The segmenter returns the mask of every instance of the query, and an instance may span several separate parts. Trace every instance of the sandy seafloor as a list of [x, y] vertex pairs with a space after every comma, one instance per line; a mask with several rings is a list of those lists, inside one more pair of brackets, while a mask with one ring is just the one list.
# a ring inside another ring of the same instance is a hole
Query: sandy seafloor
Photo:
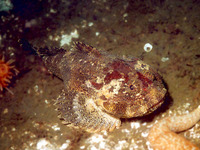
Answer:
[[[184, 114], [196, 108], [200, 103], [200, 1], [196, 0], [163, 0], [158, 1], [150, 0], [145, 1], [133, 0], [125, 0], [121, 1], [113, 0], [73, 0], [69, 1], [37, 0], [31, 2], [25, 1], [14, 1], [9, 3], [7, 0], [7, 5], [0, 4], [0, 54], [5, 56], [7, 60], [11, 59], [16, 60], [14, 64], [20, 73], [12, 79], [8, 88], [13, 92], [13, 95], [5, 89], [0, 94], [0, 149], [3, 150], [63, 150], [68, 149], [73, 150], [77, 149], [100, 150], [116, 149], [145, 150], [151, 149], [150, 148], [146, 138], [149, 130], [156, 121], [163, 117]], [[101, 51], [104, 51], [113, 57], [127, 58], [138, 57], [145, 61], [160, 73], [168, 89], [168, 94], [163, 105], [158, 110], [151, 114], [141, 118], [123, 119], [121, 127], [110, 133], [106, 132], [91, 134], [71, 129], [67, 126], [62, 124], [58, 118], [53, 103], [63, 87], [62, 81], [48, 73], [41, 60], [29, 47], [21, 47], [18, 40], [23, 39], [27, 40], [36, 47], [53, 46], [69, 49], [73, 41], [81, 41], [95, 47]], [[183, 136], [200, 147], [200, 121], [195, 126], [188, 130], [179, 134]], [[144, 52], [144, 46], [147, 42], [154, 46], [150, 52]]]

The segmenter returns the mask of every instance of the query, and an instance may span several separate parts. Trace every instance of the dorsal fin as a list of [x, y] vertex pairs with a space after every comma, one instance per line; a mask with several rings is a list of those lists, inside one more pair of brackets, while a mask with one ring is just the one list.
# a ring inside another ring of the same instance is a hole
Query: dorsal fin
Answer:
[[101, 55], [101, 54], [97, 49], [92, 47], [92, 46], [84, 44], [85, 43], [79, 42], [74, 42], [74, 43], [72, 47], [73, 50], [76, 50], [81, 52], [88, 53], [88, 54], [96, 56], [96, 57], [100, 57]]

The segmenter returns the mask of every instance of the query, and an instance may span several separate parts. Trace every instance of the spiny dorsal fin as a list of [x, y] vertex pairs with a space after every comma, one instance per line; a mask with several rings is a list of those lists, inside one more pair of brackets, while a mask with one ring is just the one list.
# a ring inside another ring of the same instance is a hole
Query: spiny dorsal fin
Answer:
[[91, 55], [93, 55], [97, 57], [100, 57], [101, 55], [101, 54], [97, 49], [92, 47], [92, 46], [85, 44], [81, 42], [74, 42], [73, 46], [72, 47], [73, 50], [78, 50], [78, 51], [87, 53]]

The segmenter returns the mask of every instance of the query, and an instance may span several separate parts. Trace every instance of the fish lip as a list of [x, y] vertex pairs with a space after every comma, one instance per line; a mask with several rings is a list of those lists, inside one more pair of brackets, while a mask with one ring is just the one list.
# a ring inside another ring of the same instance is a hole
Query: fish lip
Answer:
[[164, 102], [164, 97], [162, 98], [158, 101], [159, 102], [155, 104], [151, 107], [150, 108], [150, 109], [155, 108], [154, 110], [160, 107]]

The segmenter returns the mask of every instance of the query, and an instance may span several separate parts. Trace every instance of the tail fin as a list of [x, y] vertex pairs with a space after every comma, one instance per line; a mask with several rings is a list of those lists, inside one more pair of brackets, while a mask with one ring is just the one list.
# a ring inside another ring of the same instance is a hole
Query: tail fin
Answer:
[[64, 52], [66, 51], [62, 48], [50, 47], [49, 49], [46, 45], [44, 48], [40, 48], [36, 49], [36, 53], [41, 57], [50, 56], [54, 56], [59, 53]]
[[60, 48], [50, 47], [50, 48], [46, 46], [42, 48], [39, 48], [35, 47], [31, 44], [25, 39], [20, 39], [19, 42], [22, 47], [24, 50], [28, 50], [32, 52], [33, 53], [35, 53], [41, 57], [48, 56], [53, 56], [61, 52], [62, 52], [66, 51], [62, 48]]
[[[27, 40], [23, 39], [22, 38], [19, 42], [24, 50], [28, 50], [32, 52], [41, 57], [47, 69], [53, 74], [62, 79], [60, 71], [61, 60], [62, 60], [64, 55], [66, 52], [67, 51], [61, 48], [50, 48], [46, 47], [40, 48], [33, 47]], [[67, 64], [67, 60], [65, 60], [64, 63]]]

